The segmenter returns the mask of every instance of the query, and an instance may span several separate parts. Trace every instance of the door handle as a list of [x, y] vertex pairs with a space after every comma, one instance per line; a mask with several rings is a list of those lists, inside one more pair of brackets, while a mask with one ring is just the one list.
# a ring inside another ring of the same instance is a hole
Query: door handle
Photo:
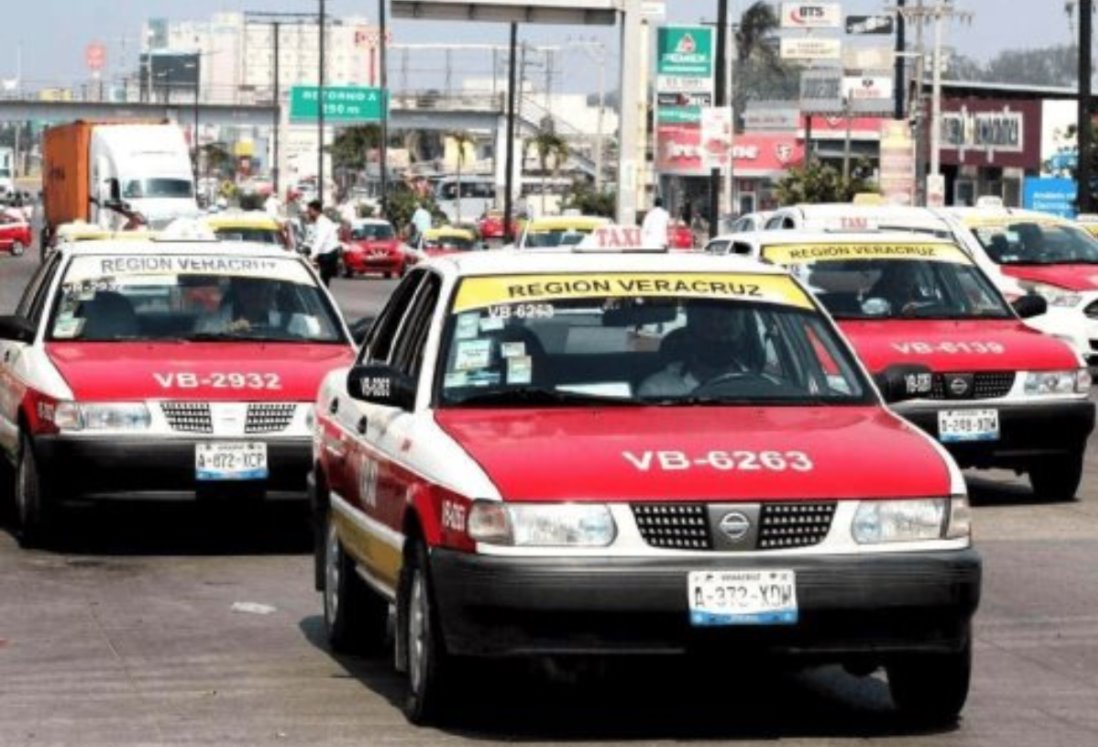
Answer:
[[357, 430], [359, 434], [364, 435], [367, 433], [368, 425], [368, 419], [364, 416], [359, 419], [357, 426]]
[[328, 409], [329, 413], [334, 415], [338, 412], [339, 408], [339, 401], [338, 397], [332, 399], [329, 405]]

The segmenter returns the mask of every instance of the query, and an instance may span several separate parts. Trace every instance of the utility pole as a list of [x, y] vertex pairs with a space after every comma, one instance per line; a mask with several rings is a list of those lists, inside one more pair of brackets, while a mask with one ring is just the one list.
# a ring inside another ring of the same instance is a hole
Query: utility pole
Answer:
[[1078, 146], [1077, 167], [1077, 199], [1079, 212], [1090, 213], [1094, 211], [1094, 201], [1091, 186], [1092, 177], [1090, 160], [1093, 148], [1093, 126], [1091, 120], [1092, 69], [1091, 60], [1093, 0], [1080, 0], [1079, 7], [1080, 20], [1079, 25], [1079, 87], [1077, 123], [1077, 142]]
[[894, 73], [894, 96], [895, 100], [894, 119], [903, 119], [905, 115], [904, 97], [905, 87], [905, 67], [907, 63], [904, 54], [906, 50], [905, 27], [905, 19], [903, 13], [907, 0], [896, 0], [899, 11], [896, 15], [896, 29]]
[[381, 135], [379, 152], [380, 168], [381, 208], [383, 216], [388, 219], [388, 148], [389, 132], [390, 98], [388, 87], [388, 0], [379, 0], [379, 79], [383, 100], [381, 127]]
[[515, 153], [514, 148], [517, 71], [517, 35], [518, 23], [511, 22], [510, 27], [508, 104], [506, 134], [505, 181], [504, 206], [504, 230], [506, 243], [513, 243], [516, 239], [513, 230], [513, 198]]
[[318, 139], [317, 190], [318, 198], [323, 204], [325, 193], [324, 169], [325, 123], [325, 114], [324, 110], [326, 102], [325, 81], [326, 66], [325, 61], [326, 49], [325, 51], [326, 0], [319, 0], [318, 37], [318, 88], [319, 92], [318, 111]]
[[274, 21], [272, 25], [273, 43], [273, 95], [274, 115], [272, 141], [272, 177], [273, 191], [276, 196], [280, 194], [280, 145], [281, 111], [280, 70], [280, 48], [281, 26], [280, 21]]
[[[714, 103], [717, 108], [722, 108], [728, 105], [727, 56], [727, 36], [729, 12], [728, 0], [718, 0], [718, 12], [716, 36], [715, 91]], [[713, 167], [710, 173], [709, 196], [709, 238], [716, 237], [720, 224], [721, 168]]]

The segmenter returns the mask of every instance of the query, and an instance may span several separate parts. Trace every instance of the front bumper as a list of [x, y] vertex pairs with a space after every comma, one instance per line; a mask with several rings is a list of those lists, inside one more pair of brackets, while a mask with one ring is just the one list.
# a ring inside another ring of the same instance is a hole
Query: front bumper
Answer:
[[999, 414], [1000, 438], [990, 441], [942, 443], [962, 467], [999, 467], [1024, 469], [1035, 461], [1049, 457], [1080, 453], [1085, 447], [1086, 441], [1095, 426], [1095, 404], [1085, 400], [1029, 403], [1025, 404], [997, 404], [995, 400], [946, 401], [924, 403], [903, 403], [894, 408], [899, 414], [935, 438], [939, 439], [938, 412], [945, 410], [996, 409]]
[[[447, 650], [460, 655], [489, 656], [679, 653], [701, 652], [767, 656], [775, 655], [827, 661], [915, 652], [956, 651], [962, 646], [980, 597], [981, 559], [974, 550], [844, 556], [661, 559], [527, 558], [474, 555], [436, 548], [431, 557], [433, 591]], [[694, 628], [689, 621], [687, 578], [690, 571], [757, 569], [794, 569], [800, 621], [793, 625]]]
[[274, 439], [255, 437], [215, 440], [263, 442], [267, 443], [268, 478], [260, 480], [234, 481], [196, 481], [195, 445], [211, 441], [191, 438], [107, 437], [38, 436], [35, 440], [35, 451], [43, 478], [47, 480], [51, 495], [58, 500], [99, 500], [113, 498], [147, 498], [184, 499], [207, 493], [242, 493], [305, 497], [306, 476], [311, 464], [311, 441], [309, 437]]

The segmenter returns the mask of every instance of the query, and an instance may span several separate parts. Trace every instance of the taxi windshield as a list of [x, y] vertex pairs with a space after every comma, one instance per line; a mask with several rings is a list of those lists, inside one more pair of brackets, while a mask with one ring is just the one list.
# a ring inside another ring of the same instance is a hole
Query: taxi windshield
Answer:
[[460, 236], [442, 236], [434, 238], [428, 238], [424, 240], [424, 249], [433, 249], [455, 251], [467, 251], [475, 249], [475, 242], [471, 238]]
[[112, 342], [131, 341], [257, 341], [287, 343], [340, 343], [346, 341], [336, 313], [299, 260], [289, 259], [212, 256], [97, 255], [75, 257], [66, 270], [50, 322], [48, 339], [56, 341]]
[[550, 248], [562, 246], [571, 246], [579, 244], [591, 231], [587, 229], [570, 227], [555, 229], [539, 229], [527, 231], [523, 244], [524, 248]]
[[[744, 405], [760, 404], [791, 405], [866, 403], [871, 394], [848, 351], [801, 290], [787, 276], [765, 277], [764, 281], [780, 282], [779, 293], [788, 295], [792, 303], [754, 296], [752, 278], [717, 276], [633, 279], [627, 276], [576, 276], [539, 281], [537, 276], [520, 276], [513, 284], [531, 288], [541, 285], [551, 292], [528, 298], [506, 298], [481, 289], [479, 279], [464, 279], [444, 331], [436, 398], [441, 406], [545, 407], [596, 403], [674, 406], [717, 404]], [[716, 291], [691, 298], [690, 291], [706, 283]], [[659, 288], [662, 281], [672, 292], [635, 292], [640, 289]]]
[[1032, 221], [1018, 221], [992, 225], [980, 225], [973, 228], [973, 233], [990, 258], [998, 264], [1021, 265], [1091, 264], [1098, 263], [1098, 240], [1088, 232], [1076, 226], [1050, 223], [1046, 224]]
[[392, 226], [388, 224], [364, 224], [353, 227], [351, 233], [351, 239], [361, 241], [382, 240], [386, 240], [394, 238], [395, 234]]
[[821, 245], [805, 250], [815, 256], [810, 256], [787, 247], [766, 247], [763, 252], [764, 257], [790, 266], [791, 272], [805, 283], [815, 296], [836, 319], [929, 319], [1010, 318], [1013, 314], [987, 277], [957, 248], [951, 245], [870, 246], [829, 246]]

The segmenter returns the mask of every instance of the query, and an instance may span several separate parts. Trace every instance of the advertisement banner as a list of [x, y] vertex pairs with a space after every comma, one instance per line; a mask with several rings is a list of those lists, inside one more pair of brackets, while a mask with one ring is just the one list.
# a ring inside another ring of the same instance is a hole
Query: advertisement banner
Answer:
[[892, 35], [894, 31], [894, 18], [890, 15], [847, 15], [845, 29], [847, 34], [854, 35]]
[[778, 177], [790, 168], [804, 162], [804, 146], [795, 133], [745, 133], [737, 135], [732, 150], [735, 176], [745, 178]]
[[909, 123], [905, 120], [884, 120], [881, 125], [879, 188], [886, 201], [900, 205], [914, 205], [916, 182], [915, 184], [916, 163], [915, 144], [910, 129]]
[[1042, 106], [1040, 101], [1028, 100], [951, 98], [944, 99], [941, 136], [942, 164], [954, 165], [990, 166], [1038, 171], [1042, 168], [1041, 123]]
[[801, 38], [781, 38], [780, 43], [780, 58], [786, 60], [814, 61], [819, 60], [840, 60], [842, 46], [840, 40], [836, 39], [813, 37], [803, 37]]
[[1023, 208], [1046, 213], [1073, 220], [1076, 216], [1076, 207], [1077, 185], [1075, 180], [1067, 178], [1038, 178], [1026, 177], [1023, 183]]
[[701, 128], [700, 121], [696, 123], [657, 123], [657, 148], [655, 168], [659, 174], [685, 176], [700, 176], [706, 173], [701, 145]]
[[843, 95], [848, 101], [852, 113], [890, 113], [894, 110], [893, 91], [893, 79], [890, 75], [880, 74], [875, 75], [847, 76], [843, 77]]
[[800, 108], [802, 112], [814, 114], [835, 114], [844, 112], [843, 91], [843, 74], [841, 69], [836, 68], [821, 70], [806, 70], [801, 73], [800, 82]]
[[733, 142], [733, 119], [731, 107], [708, 107], [701, 110], [701, 142], [706, 169], [710, 170], [716, 168], [725, 171], [730, 167]]
[[714, 71], [714, 29], [706, 27], [664, 26], [657, 30], [657, 76], [712, 78]]
[[841, 4], [836, 2], [822, 3], [791, 3], [787, 2], [781, 4], [781, 13], [780, 24], [782, 28], [820, 29], [825, 28], [839, 28], [842, 22]]
[[844, 69], [861, 73], [869, 71], [890, 71], [894, 58], [894, 51], [892, 47], [883, 45], [873, 46], [852, 46], [848, 44], [842, 51], [842, 62]]

